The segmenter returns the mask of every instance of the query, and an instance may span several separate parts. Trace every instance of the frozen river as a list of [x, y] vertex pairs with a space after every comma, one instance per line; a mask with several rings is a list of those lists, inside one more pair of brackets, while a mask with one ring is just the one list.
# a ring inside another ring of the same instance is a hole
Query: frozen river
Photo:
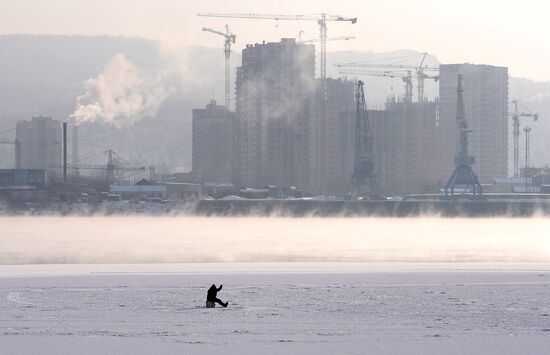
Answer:
[[[135, 217], [32, 217], [0, 218], [0, 354], [180, 354], [184, 353], [239, 354], [336, 354], [341, 353], [364, 354], [546, 354], [550, 344], [550, 262], [549, 219], [481, 219], [299, 218], [202, 218], [184, 216], [159, 218]], [[213, 283], [225, 285], [218, 297], [229, 302], [229, 308], [204, 309], [206, 290]]]
[[[102, 265], [26, 266], [0, 266], [0, 354], [187, 354], [191, 353], [232, 354], [339, 354], [546, 354], [550, 345], [550, 265], [534, 264], [402, 264], [309, 263], [259, 264]], [[203, 309], [207, 287], [213, 282], [225, 285], [219, 296], [230, 303], [228, 308]]]

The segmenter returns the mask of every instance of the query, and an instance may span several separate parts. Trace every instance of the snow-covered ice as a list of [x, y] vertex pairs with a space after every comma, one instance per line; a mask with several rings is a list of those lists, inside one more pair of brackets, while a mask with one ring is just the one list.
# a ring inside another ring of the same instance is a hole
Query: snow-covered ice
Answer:
[[[433, 217], [410, 219], [372, 218], [209, 218], [185, 216], [161, 217], [99, 217], [90, 218], [72, 217], [0, 217], [0, 355], [27, 354], [331, 354], [546, 354], [550, 348], [550, 242], [547, 234], [550, 219], [448, 219]], [[204, 309], [206, 292], [212, 283], [225, 285], [218, 297], [229, 302], [229, 308]]]
[[[279, 354], [547, 354], [550, 346], [550, 264], [535, 264], [335, 263], [236, 263], [228, 264], [85, 265], [42, 265], [0, 266], [0, 354]], [[225, 285], [218, 297], [231, 303], [228, 308], [204, 309], [206, 289], [213, 283]]]

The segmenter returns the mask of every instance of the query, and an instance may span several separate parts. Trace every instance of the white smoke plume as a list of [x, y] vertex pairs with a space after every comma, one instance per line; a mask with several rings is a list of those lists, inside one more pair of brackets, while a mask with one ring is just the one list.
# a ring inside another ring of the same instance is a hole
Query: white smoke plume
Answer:
[[87, 80], [84, 84], [85, 93], [77, 98], [76, 108], [70, 117], [78, 124], [89, 122], [100, 122], [109, 124], [119, 128], [130, 126], [144, 117], [150, 115], [154, 115], [163, 101], [173, 90], [168, 80], [169, 76], [167, 72], [147, 72], [140, 69], [123, 55], [119, 53], [114, 56], [106, 66], [103, 72], [95, 78]]

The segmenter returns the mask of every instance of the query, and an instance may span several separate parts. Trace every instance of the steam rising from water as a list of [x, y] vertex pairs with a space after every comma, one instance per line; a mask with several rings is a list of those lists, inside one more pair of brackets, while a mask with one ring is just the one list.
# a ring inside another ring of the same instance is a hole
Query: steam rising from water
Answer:
[[550, 219], [543, 218], [523, 219], [453, 219], [431, 218], [402, 219], [380, 218], [306, 218], [302, 219], [282, 218], [215, 218], [182, 216], [178, 217], [82, 217], [0, 217], [0, 264], [69, 263], [239, 262], [254, 261], [421, 261], [454, 262], [471, 261], [550, 262], [550, 239], [547, 232], [550, 225]]

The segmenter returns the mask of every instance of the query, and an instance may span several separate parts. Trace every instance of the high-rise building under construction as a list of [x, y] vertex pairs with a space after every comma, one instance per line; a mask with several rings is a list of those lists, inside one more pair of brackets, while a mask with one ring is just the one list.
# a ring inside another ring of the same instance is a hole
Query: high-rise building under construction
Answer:
[[464, 101], [464, 114], [469, 126], [472, 130], [469, 142], [470, 153], [475, 157], [476, 161], [474, 168], [481, 183], [492, 183], [494, 178], [507, 176], [508, 170], [508, 71], [507, 67], [499, 67], [487, 65], [462, 64], [440, 65], [440, 105], [437, 132], [436, 153], [437, 151], [436, 174], [443, 185], [455, 168], [454, 158], [458, 143], [458, 129], [456, 121], [457, 105], [457, 87], [459, 74], [463, 75]]
[[227, 182], [232, 181], [233, 177], [234, 143], [234, 113], [227, 110], [225, 106], [216, 105], [216, 101], [212, 100], [204, 109], [193, 109], [192, 146], [192, 168], [196, 179], [200, 182]]
[[[325, 89], [320, 80], [317, 80], [315, 100], [312, 119], [312, 154], [313, 158], [312, 183], [312, 191], [325, 194], [342, 195], [349, 193], [354, 161], [355, 104], [354, 97], [355, 82], [341, 79], [330, 79], [326, 80], [326, 98], [325, 145], [321, 142], [322, 137], [321, 102], [324, 98]], [[322, 168], [326, 168], [326, 174], [322, 173]], [[323, 155], [322, 149], [326, 150]], [[321, 159], [325, 159], [324, 164]]]
[[260, 187], [267, 185], [286, 186], [296, 186], [302, 189], [308, 189], [311, 183], [312, 159], [312, 94], [315, 84], [315, 50], [313, 45], [297, 44], [294, 39], [283, 39], [279, 42], [249, 45], [242, 51], [242, 65], [237, 69], [236, 88], [236, 135], [239, 184], [243, 186]]

